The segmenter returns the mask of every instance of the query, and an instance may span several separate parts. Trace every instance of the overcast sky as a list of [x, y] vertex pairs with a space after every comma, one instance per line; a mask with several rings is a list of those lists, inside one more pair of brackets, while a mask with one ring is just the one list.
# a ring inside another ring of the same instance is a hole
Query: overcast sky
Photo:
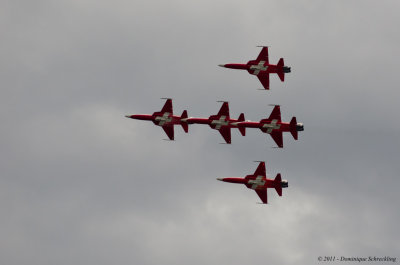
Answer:
[[[194, 264], [319, 264], [318, 256], [357, 257], [388, 255], [400, 259], [399, 223], [400, 149], [400, 105], [399, 74], [400, 66], [399, 1], [226, 1], [136, 1], [61, 0], [17, 1], [1, 0], [0, 5], [0, 78], [1, 82], [0, 111], [1, 132], [0, 143], [0, 236], [0, 263], [8, 265]], [[163, 141], [166, 137], [163, 130], [150, 122], [126, 119], [123, 115], [158, 112], [165, 102], [160, 97], [173, 97], [174, 112], [179, 114], [186, 108], [190, 117], [207, 117], [218, 112], [221, 100], [229, 101], [232, 118], [244, 111], [246, 119], [258, 120], [268, 117], [273, 108], [267, 104], [280, 104], [283, 122], [295, 115], [305, 128], [297, 141], [285, 133], [283, 150], [275, 149], [273, 139], [260, 131], [248, 129], [246, 138], [233, 129], [231, 145], [223, 145], [220, 134], [206, 126], [192, 125], [186, 135], [180, 127], [175, 128], [175, 142]], [[271, 91], [260, 91], [261, 83], [246, 72], [220, 68], [217, 64], [246, 62], [257, 57], [260, 50], [256, 45], [270, 45], [270, 63], [276, 63], [281, 56], [292, 69], [282, 84], [276, 75], [271, 77]], [[218, 182], [215, 177], [241, 177], [253, 173], [257, 166], [254, 160], [266, 161], [267, 173], [272, 179], [278, 172], [290, 182], [280, 198], [274, 190], [269, 190], [269, 205], [260, 205], [257, 194], [241, 185]]]

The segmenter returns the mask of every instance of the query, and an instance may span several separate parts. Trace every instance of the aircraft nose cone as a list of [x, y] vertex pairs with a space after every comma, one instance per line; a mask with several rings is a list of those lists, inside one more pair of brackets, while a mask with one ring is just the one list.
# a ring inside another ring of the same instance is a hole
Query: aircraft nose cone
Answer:
[[223, 178], [215, 178], [218, 179], [216, 180], [223, 181]]
[[224, 67], [225, 67], [225, 64], [220, 64], [217, 66]]
[[131, 118], [131, 115], [125, 115], [126, 118]]

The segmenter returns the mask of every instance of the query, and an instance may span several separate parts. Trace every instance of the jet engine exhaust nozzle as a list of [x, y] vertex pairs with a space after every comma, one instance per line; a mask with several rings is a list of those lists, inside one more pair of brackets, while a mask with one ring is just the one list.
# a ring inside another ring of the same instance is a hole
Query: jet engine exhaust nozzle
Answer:
[[291, 71], [291, 67], [285, 66], [283, 68], [283, 72], [286, 73], [290, 73]]
[[297, 131], [304, 131], [304, 125], [301, 123], [297, 123], [296, 127]]
[[286, 180], [282, 180], [281, 183], [281, 187], [284, 188], [288, 188], [288, 181]]

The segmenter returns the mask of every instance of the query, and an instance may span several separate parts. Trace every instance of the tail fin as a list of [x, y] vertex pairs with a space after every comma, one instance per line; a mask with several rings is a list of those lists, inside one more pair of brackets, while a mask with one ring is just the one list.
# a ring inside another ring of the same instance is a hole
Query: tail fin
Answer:
[[297, 123], [296, 117], [294, 117], [291, 119], [290, 126], [290, 132], [295, 140], [299, 139], [298, 138]]
[[[241, 113], [239, 117], [238, 118], [238, 122], [242, 122], [245, 121], [244, 113]], [[243, 137], [244, 135], [245, 137], [245, 127], [238, 127], [239, 130]]]
[[279, 196], [282, 196], [282, 188], [281, 184], [282, 178], [281, 180], [281, 175], [279, 172], [274, 180], [274, 187], [276, 190]]
[[284, 69], [283, 71], [284, 63], [284, 59], [282, 58], [281, 57], [277, 65], [278, 71], [278, 73], [277, 71], [279, 77], [282, 82], [284, 82], [285, 76]]
[[[187, 134], [188, 132], [188, 123], [185, 121], [181, 121], [181, 125], [183, 129]], [[188, 117], [187, 110], [184, 110], [181, 116], [181, 119], [187, 119]]]

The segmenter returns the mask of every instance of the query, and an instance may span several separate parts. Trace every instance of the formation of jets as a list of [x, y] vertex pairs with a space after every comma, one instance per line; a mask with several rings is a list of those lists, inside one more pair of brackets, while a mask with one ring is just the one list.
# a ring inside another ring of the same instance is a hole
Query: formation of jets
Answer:
[[[237, 119], [231, 119], [229, 111], [229, 103], [224, 101], [218, 113], [205, 118], [188, 117], [187, 109], [180, 116], [174, 115], [173, 110], [172, 99], [167, 98], [165, 103], [161, 111], [150, 114], [144, 114], [126, 115], [127, 118], [152, 121], [156, 125], [161, 126], [170, 140], [174, 140], [174, 125], [181, 125], [183, 129], [188, 134], [189, 125], [196, 124], [204, 124], [208, 125], [213, 129], [218, 130], [221, 135], [227, 144], [231, 144], [231, 128], [237, 128], [243, 137], [246, 135], [246, 128], [257, 128], [271, 136], [279, 148], [283, 148], [283, 132], [290, 132], [294, 139], [298, 140], [298, 131], [303, 131], [304, 127], [302, 123], [298, 123], [296, 117], [292, 117], [290, 122], [282, 122], [281, 115], [280, 106], [276, 104], [268, 118], [262, 119], [259, 122], [247, 120], [242, 112]], [[226, 64], [218, 66], [227, 68], [247, 70], [251, 74], [257, 76], [264, 88], [268, 90], [270, 86], [269, 75], [273, 73], [277, 74], [282, 82], [285, 80], [285, 73], [291, 72], [291, 68], [284, 65], [284, 61], [281, 57], [277, 65], [270, 64], [268, 56], [268, 47], [262, 46], [262, 49], [256, 60], [252, 60], [245, 64]], [[218, 178], [216, 179], [224, 182], [244, 184], [248, 188], [255, 190], [263, 204], [267, 204], [267, 188], [274, 188], [277, 192], [279, 196], [282, 196], [282, 188], [288, 188], [288, 182], [281, 179], [281, 174], [278, 173], [274, 179], [268, 179], [266, 176], [265, 162], [260, 161], [259, 165], [253, 175], [248, 175], [244, 178]]]
[[231, 119], [229, 112], [229, 103], [224, 101], [217, 115], [212, 115], [208, 118], [202, 118], [188, 117], [187, 110], [184, 110], [181, 116], [173, 115], [172, 100], [168, 98], [164, 106], [161, 111], [152, 113], [152, 115], [148, 114], [125, 115], [128, 118], [153, 121], [153, 123], [163, 128], [170, 140], [174, 140], [174, 125], [181, 125], [185, 132], [188, 133], [188, 125], [195, 124], [204, 124], [208, 125], [213, 129], [218, 130], [227, 144], [231, 144], [231, 128], [237, 128], [242, 135], [245, 136], [246, 128], [258, 128], [263, 132], [269, 134], [278, 146], [279, 148], [283, 148], [283, 132], [290, 132], [296, 141], [298, 138], [298, 131], [303, 131], [304, 127], [302, 123], [297, 123], [296, 116], [292, 118], [290, 123], [281, 122], [281, 114], [279, 105], [276, 104], [271, 114], [267, 119], [263, 119], [257, 122], [246, 120], [242, 112], [237, 119]]

